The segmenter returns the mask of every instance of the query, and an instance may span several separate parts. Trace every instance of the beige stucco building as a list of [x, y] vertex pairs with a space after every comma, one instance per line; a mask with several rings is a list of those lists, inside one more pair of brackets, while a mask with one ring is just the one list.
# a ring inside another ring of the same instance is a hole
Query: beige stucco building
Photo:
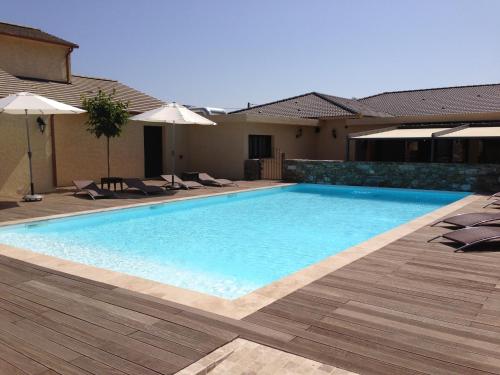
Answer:
[[[71, 71], [71, 53], [77, 45], [54, 36], [37, 29], [9, 24], [0, 24], [0, 98], [13, 93], [27, 91], [42, 95], [77, 107], [81, 106], [82, 96], [93, 96], [100, 90], [110, 93], [114, 91], [117, 99], [129, 102], [129, 108], [132, 113], [137, 113], [158, 107], [162, 102], [116, 81], [96, 78], [73, 75]], [[47, 192], [61, 186], [68, 186], [76, 179], [98, 179], [106, 174], [106, 156], [105, 139], [97, 139], [86, 130], [86, 115], [72, 115], [40, 116], [47, 125], [43, 133], [39, 129], [36, 121], [38, 116], [30, 116], [29, 121], [33, 153], [33, 176], [37, 192]], [[0, 114], [0, 195], [12, 196], [25, 194], [29, 189], [28, 162], [24, 117]], [[129, 123], [125, 128], [121, 138], [111, 139], [111, 169], [113, 174], [121, 176], [135, 176], [144, 177], [144, 123]]]
[[[178, 126], [176, 132], [176, 170], [178, 175], [190, 171], [205, 171], [217, 177], [240, 179], [244, 177], [244, 161], [251, 158], [272, 159], [282, 153], [288, 158], [331, 160], [370, 160], [470, 162], [498, 162], [500, 158], [500, 85], [469, 86], [384, 93], [361, 99], [349, 99], [313, 92], [222, 115], [209, 116], [218, 126]], [[129, 102], [129, 111], [134, 114], [159, 107], [163, 102], [114, 80], [79, 76], [71, 72], [71, 53], [77, 45], [39, 30], [21, 26], [0, 23], [0, 98], [15, 92], [30, 91], [75, 106], [81, 106], [82, 96], [93, 96], [99, 91], [114, 92], [117, 99]], [[76, 179], [92, 179], [97, 181], [106, 174], [106, 152], [104, 139], [97, 139], [86, 130], [86, 114], [78, 115], [42, 116], [47, 125], [43, 133], [39, 130], [35, 116], [30, 118], [33, 152], [34, 181], [37, 192], [46, 192], [69, 185]], [[111, 140], [111, 173], [116, 176], [150, 178], [170, 171], [172, 141], [170, 128], [130, 121], [125, 127], [121, 137]], [[24, 119], [0, 113], [0, 196], [26, 194], [29, 186]], [[446, 137], [435, 132], [452, 129]], [[401, 128], [394, 134], [383, 129]], [[432, 131], [414, 130], [423, 128], [436, 128]]]

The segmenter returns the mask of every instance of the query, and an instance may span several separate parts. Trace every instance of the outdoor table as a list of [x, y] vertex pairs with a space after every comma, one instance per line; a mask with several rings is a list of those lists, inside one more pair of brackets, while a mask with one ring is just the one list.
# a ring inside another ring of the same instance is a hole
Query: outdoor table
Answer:
[[119, 183], [120, 185], [120, 191], [123, 191], [123, 178], [121, 177], [102, 177], [101, 180], [101, 188], [104, 188], [104, 185], [107, 184], [107, 187], [109, 191], [111, 188], [111, 184], [113, 184], [113, 190], [116, 191], [116, 184]]

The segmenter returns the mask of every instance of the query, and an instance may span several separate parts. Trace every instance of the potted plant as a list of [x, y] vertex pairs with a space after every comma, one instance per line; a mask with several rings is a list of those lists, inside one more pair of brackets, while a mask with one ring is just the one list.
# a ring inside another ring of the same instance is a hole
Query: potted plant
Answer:
[[107, 177], [110, 178], [110, 138], [118, 137], [121, 135], [122, 129], [129, 117], [128, 108], [129, 104], [113, 98], [115, 92], [107, 94], [100, 89], [95, 97], [87, 98], [83, 98], [82, 107], [88, 112], [87, 129], [91, 134], [95, 135], [98, 139], [102, 136], [106, 136], [107, 158]]

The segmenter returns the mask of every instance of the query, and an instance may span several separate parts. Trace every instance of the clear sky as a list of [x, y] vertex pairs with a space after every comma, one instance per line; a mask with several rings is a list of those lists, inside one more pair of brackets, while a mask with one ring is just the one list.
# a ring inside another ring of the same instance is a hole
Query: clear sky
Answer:
[[311, 91], [347, 97], [360, 97], [386, 91], [458, 85], [500, 82], [500, 1], [496, 0], [257, 0], [180, 0], [176, 1], [158, 0], [17, 0], [1, 2], [0, 20], [33, 26], [79, 44], [80, 48], [73, 53], [73, 73], [116, 79], [164, 100], [173, 100], [186, 104], [232, 108], [245, 106], [247, 102], [258, 104]]

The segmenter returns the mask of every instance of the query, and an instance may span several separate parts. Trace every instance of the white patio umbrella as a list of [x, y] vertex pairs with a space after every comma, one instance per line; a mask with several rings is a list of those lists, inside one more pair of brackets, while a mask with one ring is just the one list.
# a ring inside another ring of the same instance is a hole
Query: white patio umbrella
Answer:
[[4, 113], [14, 115], [24, 115], [26, 128], [28, 152], [30, 181], [30, 190], [31, 194], [24, 197], [24, 200], [30, 201], [33, 200], [41, 200], [41, 195], [35, 195], [32, 168], [32, 156], [28, 118], [29, 115], [41, 115], [64, 114], [77, 114], [86, 112], [84, 110], [34, 94], [27, 92], [19, 92], [21, 93], [12, 94], [0, 100], [0, 113]]
[[172, 186], [174, 185], [175, 165], [175, 126], [179, 124], [184, 125], [217, 125], [216, 123], [198, 114], [179, 104], [172, 102], [155, 109], [148, 111], [130, 118], [132, 120], [157, 123], [172, 124], [172, 173]]

